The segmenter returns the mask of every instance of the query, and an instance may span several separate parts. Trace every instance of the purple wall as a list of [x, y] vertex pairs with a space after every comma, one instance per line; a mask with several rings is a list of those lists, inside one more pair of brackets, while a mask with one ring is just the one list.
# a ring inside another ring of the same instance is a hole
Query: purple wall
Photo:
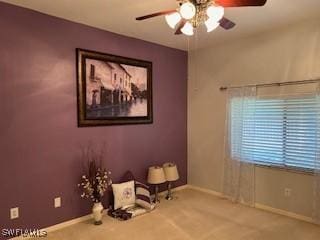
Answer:
[[[1, 111], [0, 124], [0, 156], [1, 160], [0, 175], [0, 231], [4, 228], [24, 228], [45, 227], [88, 214], [92, 204], [81, 199], [76, 185], [82, 172], [82, 162], [80, 158], [80, 146], [90, 142], [97, 143], [106, 142], [108, 150], [106, 164], [112, 172], [115, 181], [129, 168], [139, 180], [145, 180], [148, 166], [170, 161], [177, 163], [181, 177], [177, 184], [181, 185], [187, 183], [187, 53], [182, 51], [115, 34], [53, 17], [0, 2], [0, 107]], [[134, 125], [88, 128], [77, 128], [75, 48], [81, 48], [153, 61], [153, 97], [154, 123], [147, 125]], [[20, 219], [9, 220], [9, 209], [16, 206], [20, 207]], [[53, 208], [53, 198], [57, 196], [62, 196], [62, 207], [57, 209]]]

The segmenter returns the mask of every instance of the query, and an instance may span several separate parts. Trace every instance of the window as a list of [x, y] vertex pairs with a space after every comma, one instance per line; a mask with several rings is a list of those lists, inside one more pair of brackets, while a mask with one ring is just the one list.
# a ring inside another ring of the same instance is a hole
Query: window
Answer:
[[90, 67], [90, 79], [95, 79], [95, 65], [91, 64]]
[[231, 156], [237, 158], [263, 165], [287, 167], [288, 168], [301, 168], [311, 170], [315, 168], [315, 160], [319, 146], [320, 141], [319, 134], [319, 119], [320, 115], [319, 100], [316, 96], [304, 96], [297, 98], [275, 99], [254, 99], [243, 101], [237, 98], [232, 99], [230, 116], [231, 118], [230, 126]]
[[114, 73], [114, 78], [115, 82], [117, 78], [117, 74], [115, 73]]

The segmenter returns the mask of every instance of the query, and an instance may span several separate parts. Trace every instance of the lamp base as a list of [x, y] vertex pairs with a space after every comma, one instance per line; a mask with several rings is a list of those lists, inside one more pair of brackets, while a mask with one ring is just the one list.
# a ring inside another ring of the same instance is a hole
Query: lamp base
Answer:
[[166, 200], [173, 200], [173, 196], [172, 195], [168, 195], [164, 198], [166, 198]]
[[157, 203], [155, 204], [160, 203], [160, 198], [159, 200], [158, 193], [159, 189], [158, 185], [155, 185], [155, 194], [154, 203]]
[[170, 182], [168, 182], [168, 192], [166, 198], [165, 196], [166, 200], [173, 200], [172, 192], [171, 188], [172, 190], [172, 183]]

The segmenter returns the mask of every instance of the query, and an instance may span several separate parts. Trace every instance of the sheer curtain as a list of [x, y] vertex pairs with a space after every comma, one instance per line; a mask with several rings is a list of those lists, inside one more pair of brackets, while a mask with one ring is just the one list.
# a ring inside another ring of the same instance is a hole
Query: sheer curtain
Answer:
[[242, 152], [243, 138], [243, 132], [244, 128], [249, 128], [254, 132], [254, 126], [250, 126], [248, 122], [248, 116], [254, 116], [254, 108], [257, 91], [256, 87], [244, 87], [242, 88], [228, 89], [226, 123], [225, 146], [224, 172], [223, 187], [223, 192], [225, 196], [235, 202], [239, 202], [247, 205], [254, 206], [255, 200], [255, 168], [254, 164], [250, 163], [246, 157], [246, 153]]
[[[317, 147], [317, 151], [315, 155], [315, 164], [314, 177], [314, 181], [313, 208], [313, 212], [312, 216], [315, 223], [320, 224], [320, 114], [317, 114], [316, 142]], [[320, 109], [320, 84], [318, 84], [316, 93], [317, 103], [318, 109]]]

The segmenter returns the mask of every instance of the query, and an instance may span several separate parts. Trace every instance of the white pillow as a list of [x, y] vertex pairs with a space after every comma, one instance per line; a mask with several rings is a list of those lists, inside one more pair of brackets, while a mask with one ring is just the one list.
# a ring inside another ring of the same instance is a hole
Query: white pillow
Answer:
[[112, 184], [113, 193], [114, 197], [114, 208], [115, 210], [129, 205], [135, 204], [135, 186], [134, 181], [131, 181], [127, 182], [119, 184]]

